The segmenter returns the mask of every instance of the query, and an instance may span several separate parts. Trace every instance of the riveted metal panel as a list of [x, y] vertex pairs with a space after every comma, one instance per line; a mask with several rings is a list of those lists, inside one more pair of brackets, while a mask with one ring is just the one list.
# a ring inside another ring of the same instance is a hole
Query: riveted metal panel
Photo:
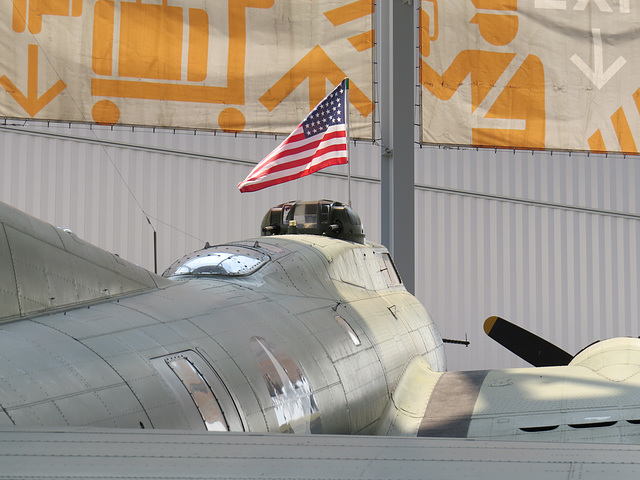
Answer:
[[[10, 407], [16, 404], [32, 403], [63, 396], [71, 392], [103, 388], [116, 384], [121, 384], [122, 380], [112, 369], [102, 363], [97, 355], [92, 351], [73, 339], [51, 328], [32, 322], [21, 322], [17, 324], [8, 324], [3, 329], [0, 352], [0, 358], [10, 374], [2, 378], [5, 402], [4, 407]], [[65, 382], [52, 380], [58, 373]]]
[[3, 312], [5, 316], [10, 317], [20, 315], [20, 306], [16, 278], [10, 251], [9, 245], [4, 228], [0, 224], [0, 264], [6, 266], [0, 270], [0, 304], [3, 305]]
[[57, 229], [50, 225], [39, 220], [34, 217], [26, 216], [20, 211], [6, 205], [1, 205], [2, 217], [2, 221], [5, 227], [22, 233], [30, 237], [35, 237], [40, 238], [43, 242], [55, 247], [62, 249], [63, 245], [61, 238]]
[[395, 305], [388, 302], [383, 298], [373, 298], [366, 301], [355, 302], [348, 304], [347, 310], [355, 312], [352, 318], [369, 326], [370, 331], [374, 337], [370, 339], [377, 356], [384, 366], [383, 374], [389, 391], [395, 384], [401, 371], [408, 359], [404, 344], [405, 341], [410, 341], [409, 335], [405, 332], [404, 327], [399, 319], [394, 316], [396, 312]]
[[335, 384], [325, 388], [314, 392], [315, 399], [321, 408], [321, 415], [322, 427], [324, 432], [332, 432], [342, 434], [346, 434], [350, 433], [348, 429], [349, 425], [349, 412], [345, 405], [347, 405], [344, 391], [342, 385]]
[[116, 432], [98, 431], [86, 429], [63, 432], [56, 431], [8, 428], [0, 432], [0, 443], [3, 453], [3, 470], [0, 478], [39, 478], [45, 480], [77, 476], [77, 472], [91, 471], [96, 480], [138, 478], [145, 480], [182, 477], [186, 469], [192, 478], [220, 478], [235, 479], [258, 478], [268, 471], [274, 479], [287, 477], [324, 479], [377, 478], [381, 480], [423, 478], [426, 472], [433, 478], [473, 478], [479, 480], [495, 479], [506, 472], [520, 480], [536, 480], [542, 474], [549, 480], [618, 478], [624, 480], [637, 478], [639, 447], [632, 445], [573, 444], [494, 442], [482, 440], [413, 438], [401, 437], [326, 435], [311, 435], [305, 436], [192, 432], [123, 430]]
[[[240, 370], [235, 360], [225, 353], [224, 358], [220, 352], [217, 360], [212, 364], [220, 375], [222, 380], [228, 388], [241, 416], [244, 420], [247, 431], [267, 431], [267, 425], [266, 420], [261, 410], [256, 393], [243, 374]], [[210, 344], [200, 350], [204, 357], [208, 360], [208, 354], [213, 350]], [[220, 346], [216, 344], [216, 350], [223, 352], [224, 350]]]
[[349, 414], [351, 431], [360, 432], [370, 426], [379, 417], [389, 398], [385, 376], [382, 372], [380, 362], [373, 348], [368, 348], [351, 357], [335, 361], [334, 365], [340, 376], [344, 390]]
[[[360, 344], [356, 345], [345, 328], [341, 326], [336, 317], [342, 318], [342, 321], [346, 322], [343, 318], [338, 316], [332, 308], [326, 308], [324, 312], [315, 311], [301, 317], [305, 321], [305, 325], [309, 325], [313, 330], [313, 334], [324, 347], [329, 358], [335, 360], [350, 356], [360, 351], [363, 347], [362, 342], [367, 340], [359, 340], [362, 333], [357, 337]], [[360, 332], [360, 327], [356, 327]]]
[[[57, 231], [49, 225], [28, 216], [20, 220], [11, 207], [3, 204], [0, 208], [8, 216], [3, 218], [3, 240], [6, 244], [3, 271], [13, 273], [15, 285], [17, 289], [21, 316], [124, 293], [156, 287], [160, 283], [164, 284], [169, 283], [160, 277], [153, 278], [147, 271], [121, 260], [109, 253], [80, 241], [71, 234], [64, 233], [60, 237]], [[10, 305], [2, 314], [3, 319], [10, 320], [12, 310]], [[67, 245], [60, 239], [66, 238]], [[83, 246], [78, 250], [76, 244]]]
[[114, 300], [113, 302], [71, 309], [63, 313], [53, 314], [39, 319], [40, 323], [53, 327], [57, 330], [62, 332], [81, 341], [88, 338], [100, 336], [110, 332], [135, 328], [155, 323], [154, 319], [138, 311], [127, 308]]
[[[54, 305], [54, 292], [50, 291], [46, 267], [46, 258], [55, 256], [57, 252], [55, 248], [32, 237], [10, 228], [6, 228], [7, 238], [11, 247], [12, 260], [20, 299], [21, 314], [24, 315], [46, 309]], [[62, 303], [77, 302], [77, 297], [69, 295], [62, 299]], [[71, 288], [67, 291], [75, 293], [75, 289]], [[63, 276], [60, 281], [65, 281]]]
[[126, 384], [97, 391], [84, 393], [56, 400], [55, 404], [67, 421], [69, 425], [88, 426], [139, 428], [139, 423], [149, 421], [139, 402]]
[[8, 410], [7, 414], [15, 425], [28, 427], [37, 426], [53, 425], [56, 424], [60, 426], [69, 425], [69, 421], [64, 416], [53, 401], [44, 402]]
[[2, 411], [0, 411], [0, 426], [12, 426], [15, 424], [14, 423], [6, 412]]
[[3, 394], [3, 409], [16, 424], [33, 425], [97, 425], [122, 426], [137, 427], [139, 420], [133, 422], [131, 418], [146, 418], [140, 404], [118, 374], [94, 352], [74, 339], [47, 326], [29, 321], [3, 325], [2, 345], [0, 349], [0, 358], [8, 373], [0, 381]]

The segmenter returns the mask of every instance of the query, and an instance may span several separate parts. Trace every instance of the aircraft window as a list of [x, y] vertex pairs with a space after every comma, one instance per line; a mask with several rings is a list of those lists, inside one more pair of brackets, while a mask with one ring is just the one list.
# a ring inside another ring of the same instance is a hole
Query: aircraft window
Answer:
[[299, 228], [312, 228], [317, 225], [318, 213], [318, 204], [305, 204], [303, 205], [298, 205], [294, 213], [294, 219], [296, 223]]
[[347, 332], [354, 344], [355, 345], [360, 347], [361, 343], [358, 336], [357, 335], [346, 321], [340, 316], [335, 316], [335, 319], [340, 326]]
[[606, 427], [615, 425], [618, 421], [607, 421], [605, 422], [586, 423], [582, 424], [569, 424], [569, 427], [577, 429], [584, 428], [589, 428]]
[[389, 253], [383, 253], [381, 254], [384, 266], [381, 271], [385, 275], [385, 279], [389, 286], [399, 285], [403, 284], [394, 263]]
[[219, 404], [211, 389], [198, 370], [190, 361], [183, 357], [178, 357], [167, 361], [168, 365], [176, 374], [190, 394], [200, 413], [208, 431], [230, 431]]
[[[569, 424], [568, 426], [575, 429], [583, 429], [594, 428], [607, 427], [615, 425], [618, 422], [614, 420], [612, 421], [596, 422], [592, 423], [574, 424]], [[550, 426], [527, 427], [520, 427], [520, 430], [528, 433], [535, 432], [544, 432], [553, 430], [558, 428], [560, 425], [548, 425]], [[640, 423], [640, 421], [627, 420], [627, 422], [632, 423]]]
[[268, 256], [255, 250], [245, 247], [229, 245], [222, 245], [197, 252], [186, 257], [178, 261], [165, 272], [163, 276], [194, 275], [216, 275], [239, 276], [251, 274], [257, 270], [269, 260]]
[[556, 429], [560, 426], [558, 425], [553, 425], [549, 426], [529, 427], [520, 427], [520, 431], [521, 430], [525, 432], [542, 432], [551, 431]]

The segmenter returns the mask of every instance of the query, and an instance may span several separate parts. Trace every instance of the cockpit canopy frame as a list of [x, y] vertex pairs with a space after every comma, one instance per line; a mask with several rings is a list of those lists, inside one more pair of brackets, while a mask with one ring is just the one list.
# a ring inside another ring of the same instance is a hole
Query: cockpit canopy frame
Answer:
[[170, 266], [163, 274], [164, 277], [195, 276], [245, 276], [254, 273], [270, 260], [269, 256], [262, 252], [242, 245], [218, 245], [197, 251], [183, 257]]

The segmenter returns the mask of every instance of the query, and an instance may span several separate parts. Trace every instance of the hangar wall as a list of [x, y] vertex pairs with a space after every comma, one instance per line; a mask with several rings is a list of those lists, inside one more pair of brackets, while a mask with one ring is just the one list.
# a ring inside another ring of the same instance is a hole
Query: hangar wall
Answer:
[[482, 323], [487, 316], [500, 315], [550, 340], [572, 354], [597, 340], [615, 336], [640, 336], [638, 317], [638, 282], [640, 267], [637, 245], [640, 237], [640, 201], [634, 190], [640, 179], [640, 166], [634, 157], [541, 152], [541, 153], [483, 150], [430, 149], [423, 149], [416, 164], [416, 216], [424, 221], [418, 236], [418, 262], [431, 268], [416, 268], [421, 299], [429, 308], [445, 337], [462, 338], [468, 333], [470, 348], [447, 346], [449, 366], [459, 365], [464, 368], [496, 368], [507, 365], [522, 366], [527, 365], [483, 336]]
[[[633, 189], [640, 179], [636, 158], [545, 152], [541, 153], [425, 147], [416, 151], [416, 294], [436, 320], [444, 337], [471, 340], [469, 348], [447, 345], [449, 370], [526, 366], [483, 334], [482, 323], [488, 315], [501, 315], [547, 338], [572, 353], [602, 337], [639, 334], [637, 293], [640, 264], [636, 246], [640, 233], [640, 200]], [[204, 244], [257, 236], [262, 216], [270, 206], [289, 200], [329, 198], [347, 202], [346, 167], [335, 167], [307, 178], [251, 194], [240, 194], [235, 186], [282, 138], [242, 136], [194, 132], [33, 123], [0, 127], [0, 200], [63, 228], [69, 228], [83, 238], [147, 268], [153, 270], [153, 232], [146, 217], [158, 233], [158, 268], [161, 273], [172, 261]], [[362, 218], [369, 241], [380, 242], [380, 153], [378, 145], [359, 143], [351, 146], [353, 205]]]
[[[0, 127], [1, 164], [0, 199], [63, 228], [70, 228], [83, 238], [153, 270], [152, 229], [146, 219], [147, 215], [158, 233], [159, 267], [160, 273], [172, 262], [186, 253], [202, 247], [206, 241], [213, 243], [258, 236], [260, 223], [269, 207], [288, 200], [314, 198], [329, 198], [347, 202], [347, 167], [333, 167], [308, 178], [253, 193], [241, 194], [236, 186], [249, 172], [253, 166], [279, 144], [284, 137], [242, 136], [186, 131], [92, 127], [80, 125], [36, 124], [28, 127]], [[353, 203], [359, 207], [367, 232], [379, 232], [379, 166], [371, 152], [375, 147], [368, 143], [353, 149]], [[371, 238], [379, 242], [379, 234], [370, 233]]]

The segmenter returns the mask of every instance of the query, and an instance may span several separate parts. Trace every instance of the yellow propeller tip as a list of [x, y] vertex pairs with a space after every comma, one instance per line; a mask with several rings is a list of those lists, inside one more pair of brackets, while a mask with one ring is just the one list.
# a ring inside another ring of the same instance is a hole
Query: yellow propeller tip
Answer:
[[487, 335], [489, 335], [491, 331], [499, 317], [497, 316], [491, 316], [486, 319], [484, 323], [484, 330]]

